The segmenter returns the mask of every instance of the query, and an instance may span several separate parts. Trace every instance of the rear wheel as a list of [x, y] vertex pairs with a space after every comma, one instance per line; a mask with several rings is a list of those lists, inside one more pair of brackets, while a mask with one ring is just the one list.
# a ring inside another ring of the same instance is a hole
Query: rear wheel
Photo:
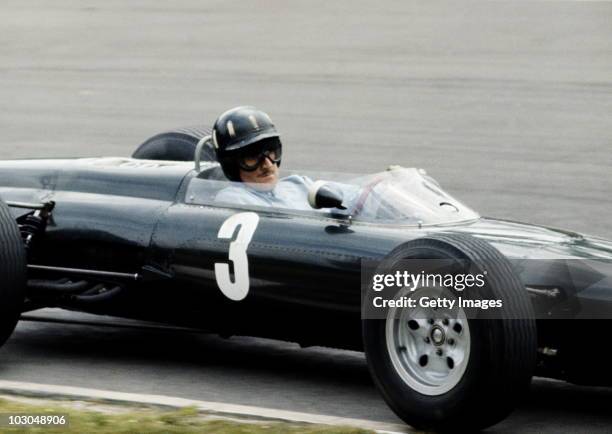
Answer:
[[6, 204], [0, 200], [0, 316], [0, 347], [9, 338], [15, 327], [21, 313], [25, 295], [26, 273], [26, 253], [19, 229]]
[[[200, 139], [210, 134], [210, 129], [203, 127], [191, 127], [187, 128], [181, 128], [159, 134], [150, 138], [140, 145], [132, 155], [132, 158], [154, 160], [183, 161], [194, 161], [194, 157], [196, 146]], [[202, 152], [201, 161], [216, 161], [216, 157], [214, 149], [210, 146], [205, 146]]]
[[[498, 317], [473, 318], [460, 308], [450, 316], [430, 308], [389, 308], [386, 319], [363, 319], [364, 346], [371, 375], [384, 398], [397, 415], [409, 424], [419, 429], [448, 430], [454, 431], [483, 429], [502, 420], [513, 410], [518, 399], [528, 388], [536, 362], [536, 332], [534, 315], [525, 289], [507, 259], [488, 243], [470, 236], [460, 235], [439, 235], [412, 241], [400, 246], [390, 253], [379, 269], [391, 273], [406, 259], [446, 259], [471, 262], [487, 269], [487, 284], [481, 288], [471, 288], [462, 297], [503, 300], [503, 319]], [[427, 287], [418, 291], [418, 296], [427, 295]], [[449, 298], [454, 296], [450, 291], [445, 296]]]

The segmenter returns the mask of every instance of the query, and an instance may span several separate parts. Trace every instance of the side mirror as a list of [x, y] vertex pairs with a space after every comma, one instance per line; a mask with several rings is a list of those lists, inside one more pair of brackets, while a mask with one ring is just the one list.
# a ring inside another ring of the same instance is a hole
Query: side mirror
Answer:
[[341, 192], [333, 188], [333, 186], [324, 181], [317, 181], [309, 188], [308, 195], [308, 201], [311, 207], [315, 209], [326, 208], [335, 208], [343, 210], [347, 208], [342, 205], [343, 197]]

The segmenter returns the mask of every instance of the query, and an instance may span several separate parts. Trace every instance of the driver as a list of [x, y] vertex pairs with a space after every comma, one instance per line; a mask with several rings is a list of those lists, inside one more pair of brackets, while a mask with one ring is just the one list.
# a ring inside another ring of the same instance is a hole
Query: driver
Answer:
[[279, 169], [282, 153], [282, 144], [278, 133], [270, 117], [264, 112], [248, 106], [241, 106], [229, 110], [220, 115], [213, 127], [212, 138], [217, 158], [226, 177], [231, 181], [240, 182], [223, 189], [215, 197], [216, 201], [242, 205], [269, 206], [302, 210], [312, 210], [307, 200], [308, 190], [313, 181], [306, 177], [296, 175], [292, 175], [279, 180]]

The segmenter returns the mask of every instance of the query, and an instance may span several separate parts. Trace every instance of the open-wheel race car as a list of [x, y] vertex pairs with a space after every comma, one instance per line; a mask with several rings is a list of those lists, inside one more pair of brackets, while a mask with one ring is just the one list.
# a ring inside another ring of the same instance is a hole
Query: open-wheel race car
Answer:
[[[243, 206], [217, 201], [218, 192], [229, 186], [207, 140], [207, 130], [195, 128], [161, 133], [142, 144], [130, 158], [113, 157], [0, 161], [0, 343], [5, 343], [23, 312], [51, 307], [179, 325], [227, 336], [246, 335], [364, 351], [373, 380], [390, 407], [408, 424], [425, 429], [480, 429], [499, 422], [511, 412], [527, 389], [534, 374], [585, 384], [609, 384], [612, 377], [605, 360], [596, 361], [588, 354], [607, 334], [607, 316], [612, 312], [612, 242], [571, 232], [504, 220], [484, 218], [452, 197], [422, 170], [393, 167], [375, 174], [359, 176], [324, 173], [302, 173], [315, 181], [306, 199], [313, 209]], [[382, 270], [393, 270], [398, 260], [429, 259], [487, 264], [487, 283], [465, 294], [466, 298], [503, 300], [502, 314], [469, 316], [460, 307], [449, 317], [435, 307], [422, 307], [417, 315], [409, 308], [391, 308], [381, 319], [364, 316], [363, 262], [375, 261]], [[572, 261], [593, 261], [600, 265], [572, 270]]]

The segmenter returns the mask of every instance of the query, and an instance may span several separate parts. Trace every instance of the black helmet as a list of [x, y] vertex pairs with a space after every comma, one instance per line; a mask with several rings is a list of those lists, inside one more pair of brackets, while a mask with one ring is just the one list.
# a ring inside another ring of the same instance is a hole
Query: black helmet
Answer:
[[266, 148], [273, 147], [279, 151], [279, 158], [273, 161], [280, 167], [280, 156], [281, 144], [279, 134], [269, 116], [264, 112], [249, 106], [241, 106], [229, 110], [220, 115], [213, 125], [212, 138], [217, 157], [227, 178], [233, 181], [240, 181], [238, 159], [248, 153], [253, 153], [254, 148]]

